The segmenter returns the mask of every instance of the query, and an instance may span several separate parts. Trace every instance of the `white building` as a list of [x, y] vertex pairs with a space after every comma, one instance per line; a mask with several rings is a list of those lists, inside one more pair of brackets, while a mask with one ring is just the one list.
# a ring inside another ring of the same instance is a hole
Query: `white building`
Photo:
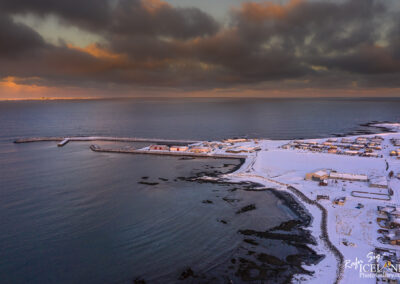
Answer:
[[359, 152], [357, 151], [352, 150], [349, 150], [342, 152], [346, 155], [354, 156], [359, 154]]
[[186, 146], [171, 146], [170, 149], [170, 151], [183, 152], [188, 150], [189, 148]]
[[329, 176], [330, 179], [337, 179], [353, 181], [361, 181], [366, 182], [368, 181], [368, 177], [367, 175], [357, 174], [341, 173], [335, 172], [331, 172]]
[[384, 188], [388, 188], [388, 182], [386, 178], [387, 177], [381, 176], [377, 177], [371, 177], [370, 180], [369, 187]]
[[208, 147], [201, 147], [198, 146], [190, 148], [190, 150], [188, 151], [195, 153], [208, 153], [212, 150]]

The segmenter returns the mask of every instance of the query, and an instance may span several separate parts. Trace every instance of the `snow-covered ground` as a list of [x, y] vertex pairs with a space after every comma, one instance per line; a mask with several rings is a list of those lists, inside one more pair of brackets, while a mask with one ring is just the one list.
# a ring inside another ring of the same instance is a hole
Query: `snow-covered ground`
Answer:
[[[321, 211], [317, 206], [304, 203], [305, 206], [314, 217], [311, 229], [314, 235], [319, 241], [319, 245], [313, 248], [317, 252], [325, 254], [326, 258], [315, 267], [306, 267], [315, 271], [314, 275], [308, 279], [309, 283], [334, 283], [338, 273], [342, 274], [341, 283], [376, 283], [376, 277], [368, 278], [368, 270], [364, 275], [360, 275], [359, 267], [354, 264], [361, 260], [365, 264], [371, 263], [371, 254], [375, 248], [389, 248], [397, 251], [400, 247], [381, 243], [376, 239], [381, 235], [377, 232], [379, 228], [376, 220], [378, 216], [377, 206], [394, 205], [400, 204], [400, 179], [396, 178], [400, 171], [400, 159], [390, 156], [390, 151], [400, 148], [392, 145], [390, 138], [400, 139], [400, 124], [380, 124], [397, 132], [374, 135], [363, 135], [348, 137], [354, 140], [358, 137], [372, 138], [378, 136], [383, 138], [381, 144], [382, 150], [376, 150], [380, 158], [370, 157], [352, 156], [315, 152], [293, 148], [285, 149], [280, 147], [293, 141], [252, 140], [234, 144], [238, 147], [261, 147], [260, 151], [249, 153], [245, 163], [239, 170], [223, 177], [235, 181], [252, 181], [282, 190], [288, 190], [288, 186], [292, 186], [300, 191], [311, 200], [316, 200], [318, 195], [328, 195], [330, 200], [319, 200], [318, 202], [327, 211], [327, 229], [330, 241], [341, 253], [344, 258], [344, 267], [340, 273], [337, 259], [328, 248], [326, 242], [317, 237], [321, 235]], [[323, 169], [343, 173], [367, 175], [369, 177], [385, 177], [390, 189], [370, 187], [368, 182], [336, 180], [328, 179], [328, 186], [320, 186], [317, 181], [305, 180], [306, 173], [314, 172]], [[353, 191], [367, 192], [366, 196], [382, 196], [389, 197], [389, 189], [393, 191], [390, 201], [363, 198], [351, 196]], [[345, 205], [334, 205], [332, 201], [341, 197], [346, 197]], [[323, 139], [311, 139], [320, 144], [326, 142], [328, 138]], [[213, 152], [223, 153], [225, 149], [218, 149]], [[394, 171], [394, 176], [389, 178], [389, 171]], [[300, 142], [306, 142], [312, 140], [303, 140]], [[349, 267], [352, 263], [354, 267]]]

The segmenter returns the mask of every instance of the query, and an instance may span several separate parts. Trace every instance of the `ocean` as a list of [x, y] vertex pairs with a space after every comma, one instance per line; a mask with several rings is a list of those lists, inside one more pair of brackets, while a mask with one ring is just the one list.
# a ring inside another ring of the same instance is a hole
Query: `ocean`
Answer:
[[[400, 121], [400, 99], [239, 99], [215, 98], [166, 99], [139, 99], [0, 102], [0, 283], [130, 283], [144, 280], [150, 283], [174, 283], [180, 278], [189, 281], [223, 283], [230, 279], [242, 281], [267, 277], [274, 283], [284, 282], [295, 273], [305, 273], [295, 261], [288, 261], [295, 256], [316, 263], [320, 257], [311, 250], [277, 239], [255, 239], [239, 232], [245, 230], [266, 231], [294, 220], [300, 220], [306, 225], [310, 220], [291, 202], [290, 197], [281, 195], [273, 190], [253, 191], [254, 185], [236, 185], [193, 182], [190, 178], [206, 174], [216, 174], [230, 171], [239, 165], [239, 161], [204, 159], [180, 159], [176, 157], [163, 157], [97, 153], [90, 151], [88, 142], [70, 143], [60, 149], [52, 142], [13, 144], [16, 138], [39, 136], [106, 136], [214, 140], [233, 137], [284, 139], [321, 137], [380, 131], [366, 124], [376, 121]], [[263, 269], [254, 265], [244, 256], [253, 254], [265, 265]], [[252, 204], [257, 209], [239, 214], [240, 209]]]

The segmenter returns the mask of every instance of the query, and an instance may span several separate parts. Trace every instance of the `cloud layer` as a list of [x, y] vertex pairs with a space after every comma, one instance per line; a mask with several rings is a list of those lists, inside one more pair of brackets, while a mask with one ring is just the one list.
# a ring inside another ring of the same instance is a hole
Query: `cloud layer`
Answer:
[[[91, 0], [87, 1], [17, 0], [0, 0], [0, 79], [17, 78], [20, 84], [35, 84], [39, 86], [95, 88], [144, 88], [149, 87], [170, 88], [189, 91], [207, 90], [219, 88], [260, 89], [346, 89], [400, 88], [400, 14], [391, 3], [377, 0], [315, 1], [292, 0], [283, 5], [272, 2], [245, 2], [240, 6], [231, 8], [229, 21], [221, 23], [201, 9], [176, 7], [160, 0]], [[62, 24], [99, 35], [103, 40], [82, 48], [62, 40], [56, 45], [49, 43], [31, 27], [14, 21], [14, 15], [29, 15], [40, 17], [53, 16], [58, 18]]]

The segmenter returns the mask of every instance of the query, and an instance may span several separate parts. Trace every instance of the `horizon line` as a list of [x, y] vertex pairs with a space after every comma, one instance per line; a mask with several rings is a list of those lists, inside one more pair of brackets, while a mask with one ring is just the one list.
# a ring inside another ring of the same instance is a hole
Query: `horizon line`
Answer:
[[180, 98], [184, 99], [191, 98], [221, 98], [244, 99], [294, 99], [352, 99], [373, 98], [375, 99], [380, 98], [384, 99], [385, 98], [400, 99], [400, 95], [398, 96], [282, 96], [278, 97], [274, 96], [241, 96], [243, 97], [235, 96], [132, 96], [110, 97], [44, 97], [22, 98], [0, 98], [0, 102], [9, 101], [43, 101], [66, 100], [107, 100], [130, 99], [176, 99]]

